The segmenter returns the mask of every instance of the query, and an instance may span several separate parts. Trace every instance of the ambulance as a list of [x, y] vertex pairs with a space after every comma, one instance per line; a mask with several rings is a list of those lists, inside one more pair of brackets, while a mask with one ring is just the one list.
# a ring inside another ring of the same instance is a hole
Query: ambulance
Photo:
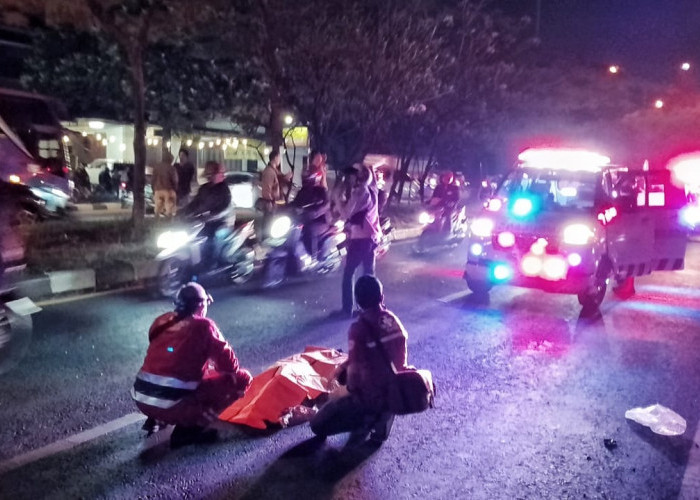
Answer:
[[610, 164], [610, 158], [596, 152], [576, 149], [528, 149], [519, 154], [517, 166], [503, 180], [496, 191], [470, 225], [468, 240], [468, 255], [464, 275], [468, 288], [476, 294], [487, 294], [494, 286], [503, 284], [537, 289], [554, 293], [575, 294], [583, 308], [596, 308], [602, 303], [611, 279], [621, 285], [627, 278], [650, 274], [655, 271], [683, 269], [688, 229], [681, 223], [680, 212], [685, 204], [685, 191], [673, 184], [669, 170], [631, 169]]

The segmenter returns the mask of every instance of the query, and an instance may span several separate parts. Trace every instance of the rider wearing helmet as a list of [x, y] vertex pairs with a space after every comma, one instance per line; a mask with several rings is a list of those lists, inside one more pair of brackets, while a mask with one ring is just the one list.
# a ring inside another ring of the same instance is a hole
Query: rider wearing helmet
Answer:
[[[448, 229], [451, 231], [452, 213], [459, 201], [460, 197], [459, 189], [454, 183], [454, 174], [450, 171], [446, 171], [440, 174], [440, 183], [435, 189], [432, 197], [429, 203], [429, 207], [438, 207], [442, 209], [442, 218], [441, 223], [443, 230]], [[446, 220], [449, 224], [444, 224]]]
[[132, 396], [137, 406], [148, 418], [143, 428], [151, 433], [157, 426], [175, 425], [171, 440], [171, 446], [176, 447], [195, 442], [215, 438], [215, 431], [205, 431], [205, 427], [214, 420], [218, 414], [235, 400], [241, 397], [251, 382], [252, 376], [247, 370], [241, 368], [235, 353], [214, 322], [206, 317], [208, 306], [214, 301], [202, 286], [196, 283], [188, 283], [178, 291], [175, 302], [175, 310], [157, 317], [149, 331], [149, 346], [141, 369], [138, 373], [132, 391]]
[[311, 163], [302, 175], [302, 186], [291, 205], [303, 209], [304, 225], [302, 231], [302, 238], [309, 254], [313, 257], [317, 257], [319, 239], [321, 234], [328, 229], [328, 216], [330, 209], [330, 204], [328, 191], [323, 184], [323, 172], [320, 166]]
[[213, 258], [215, 246], [215, 234], [218, 229], [227, 224], [227, 219], [230, 214], [231, 193], [225, 181], [223, 166], [216, 161], [209, 161], [205, 164], [204, 173], [207, 182], [200, 187], [195, 197], [182, 211], [185, 216], [195, 217], [202, 216], [205, 220], [203, 234], [207, 236], [207, 242], [204, 248], [203, 262], [212, 266], [216, 264]]

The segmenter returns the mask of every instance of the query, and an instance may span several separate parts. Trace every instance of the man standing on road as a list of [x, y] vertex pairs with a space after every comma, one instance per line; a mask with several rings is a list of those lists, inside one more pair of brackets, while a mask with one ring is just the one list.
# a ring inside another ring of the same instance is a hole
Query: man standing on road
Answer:
[[207, 310], [212, 300], [203, 287], [196, 283], [188, 283], [181, 288], [177, 294], [174, 311], [159, 316], [149, 330], [149, 345], [143, 365], [137, 375], [132, 391], [132, 396], [137, 406], [148, 418], [143, 428], [151, 433], [157, 425], [176, 425], [171, 437], [171, 446], [175, 448], [197, 442], [208, 442], [216, 439], [216, 430], [205, 428], [228, 406], [243, 395], [252, 380], [252, 376], [247, 370], [240, 368], [238, 360], [229, 343], [225, 340], [214, 321], [206, 318]]
[[189, 151], [182, 147], [179, 152], [179, 162], [175, 164], [178, 176], [177, 201], [178, 207], [186, 206], [189, 201], [191, 190], [191, 186], [195, 173], [195, 167], [189, 160]]
[[357, 268], [362, 263], [364, 274], [373, 275], [375, 271], [375, 251], [380, 238], [380, 227], [379, 223], [377, 190], [373, 172], [368, 166], [360, 165], [356, 175], [348, 175], [347, 180], [352, 186], [347, 200], [343, 200], [339, 195], [342, 191], [335, 191], [336, 195], [335, 205], [342, 218], [347, 221], [346, 226], [349, 230], [349, 241], [342, 285], [342, 309], [339, 314], [350, 317], [353, 311], [353, 277]]
[[282, 182], [287, 182], [291, 181], [291, 173], [283, 175], [280, 170], [281, 159], [279, 151], [273, 150], [270, 154], [268, 163], [261, 175], [261, 196], [256, 202], [256, 209], [259, 213], [258, 220], [256, 226], [259, 241], [262, 241], [268, 234], [270, 221], [275, 210], [277, 202], [283, 200], [282, 189]]
[[311, 429], [319, 438], [344, 432], [351, 432], [348, 445], [362, 444], [368, 437], [373, 443], [380, 444], [388, 438], [394, 419], [394, 415], [386, 411], [388, 386], [391, 374], [387, 361], [376, 342], [379, 339], [385, 351], [397, 370], [407, 369], [407, 332], [397, 317], [385, 307], [381, 282], [373, 276], [363, 276], [357, 280], [355, 288], [356, 300], [362, 311], [358, 319], [351, 325], [348, 336], [348, 356], [346, 376], [348, 395], [327, 403], [311, 421]]
[[154, 195], [155, 213], [157, 219], [161, 214], [170, 217], [175, 216], [176, 206], [176, 191], [178, 187], [178, 176], [177, 171], [172, 162], [174, 157], [168, 152], [164, 152], [162, 160], [153, 168], [152, 183], [152, 187]]

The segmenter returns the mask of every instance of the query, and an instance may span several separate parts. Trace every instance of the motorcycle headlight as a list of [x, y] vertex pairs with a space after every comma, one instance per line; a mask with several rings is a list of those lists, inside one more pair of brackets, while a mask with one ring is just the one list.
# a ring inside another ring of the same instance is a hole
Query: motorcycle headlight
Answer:
[[570, 245], [586, 245], [590, 243], [594, 236], [593, 230], [587, 224], [572, 224], [565, 227], [563, 233], [563, 243]]
[[435, 217], [433, 214], [426, 212], [422, 212], [419, 216], [419, 223], [422, 224], [427, 225], [425, 224], [430, 224], [435, 221]]
[[287, 216], [280, 216], [274, 220], [271, 226], [270, 231], [270, 236], [276, 239], [285, 237], [291, 228], [292, 224], [291, 219]]
[[157, 244], [158, 248], [165, 249], [173, 249], [178, 248], [182, 246], [187, 243], [188, 239], [188, 235], [186, 231], [167, 231], [158, 236]]
[[488, 218], [482, 217], [474, 220], [472, 223], [470, 228], [472, 233], [476, 236], [486, 238], [491, 236], [494, 228], [494, 221]]

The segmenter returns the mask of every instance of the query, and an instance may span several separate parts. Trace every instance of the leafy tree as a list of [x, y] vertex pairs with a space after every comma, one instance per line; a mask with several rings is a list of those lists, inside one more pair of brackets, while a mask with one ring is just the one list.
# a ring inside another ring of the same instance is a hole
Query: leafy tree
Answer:
[[142, 229], [145, 209], [144, 195], [146, 148], [145, 140], [146, 122], [146, 84], [145, 61], [148, 47], [169, 40], [182, 40], [185, 35], [208, 21], [220, 19], [220, 13], [227, 5], [225, 1], [207, 0], [192, 2], [184, 0], [74, 0], [70, 2], [59, 0], [3, 0], [3, 6], [14, 14], [20, 13], [45, 25], [68, 26], [87, 31], [97, 30], [116, 44], [126, 65], [133, 112], [135, 134], [134, 139], [134, 152], [135, 160], [133, 221], [137, 229]]

